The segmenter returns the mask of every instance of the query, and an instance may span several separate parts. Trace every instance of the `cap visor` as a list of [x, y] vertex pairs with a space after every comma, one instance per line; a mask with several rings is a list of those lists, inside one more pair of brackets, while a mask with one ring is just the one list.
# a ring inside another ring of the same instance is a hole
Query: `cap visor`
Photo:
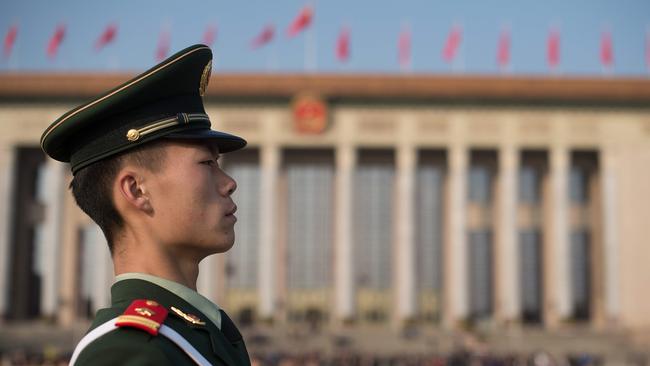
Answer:
[[178, 139], [209, 140], [216, 143], [220, 153], [226, 153], [241, 149], [246, 146], [247, 142], [242, 138], [237, 136], [222, 132], [206, 129], [201, 129], [199, 130], [191, 130], [174, 132], [164, 136], [164, 138]]

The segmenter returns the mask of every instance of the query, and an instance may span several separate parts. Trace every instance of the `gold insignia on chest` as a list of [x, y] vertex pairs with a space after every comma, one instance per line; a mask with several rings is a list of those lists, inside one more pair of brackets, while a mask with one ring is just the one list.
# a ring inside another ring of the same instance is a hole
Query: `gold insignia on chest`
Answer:
[[186, 313], [177, 308], [172, 306], [171, 309], [174, 313], [188, 322], [194, 325], [204, 325], [207, 324], [195, 315]]
[[156, 314], [153, 310], [147, 308], [141, 307], [139, 307], [135, 309], [135, 312], [139, 314], [140, 315], [150, 317]]
[[201, 78], [199, 87], [199, 91], [200, 97], [204, 95], [208, 85], [210, 76], [211, 74], [211, 69], [212, 61], [209, 61], [205, 67], [201, 76]]

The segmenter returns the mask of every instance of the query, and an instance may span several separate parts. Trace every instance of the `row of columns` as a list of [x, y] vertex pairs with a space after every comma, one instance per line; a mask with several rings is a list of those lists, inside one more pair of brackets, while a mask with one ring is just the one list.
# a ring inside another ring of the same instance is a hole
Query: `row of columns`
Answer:
[[[442, 320], [447, 327], [454, 327], [458, 321], [466, 318], [469, 312], [467, 266], [468, 247], [466, 231], [467, 182], [470, 150], [461, 143], [448, 147], [448, 197], [445, 209], [447, 218], [443, 266], [444, 290]], [[550, 259], [543, 264], [545, 302], [542, 307], [547, 325], [554, 326], [571, 315], [569, 228], [568, 218], [569, 206], [568, 184], [570, 164], [570, 150], [562, 146], [554, 146], [550, 152], [550, 181], [549, 234], [543, 246], [547, 252], [542, 255]], [[502, 321], [517, 320], [521, 312], [518, 261], [517, 195], [520, 152], [515, 145], [505, 145], [499, 151], [495, 239], [495, 319]], [[415, 249], [415, 181], [417, 166], [417, 148], [409, 145], [398, 146], [396, 153], [396, 209], [394, 217], [394, 290], [395, 319], [406, 320], [417, 316]], [[343, 320], [354, 317], [356, 296], [353, 266], [352, 198], [354, 173], [357, 159], [355, 146], [343, 143], [336, 148], [336, 197], [334, 259], [334, 312], [336, 317]], [[277, 194], [281, 151], [278, 145], [268, 144], [261, 147], [261, 178], [259, 280], [260, 316], [272, 319], [278, 310], [277, 275], [277, 242]], [[615, 318], [618, 313], [617, 297], [616, 239], [613, 220], [615, 187], [612, 158], [605, 157], [601, 174], [605, 247], [605, 312], [608, 317]]]
[[[460, 143], [448, 147], [448, 193], [446, 209], [447, 222], [443, 264], [444, 268], [443, 323], [450, 327], [468, 315], [466, 210], [469, 149]], [[553, 146], [550, 152], [550, 222], [545, 257], [550, 258], [543, 271], [546, 297], [544, 320], [551, 326], [570, 315], [571, 297], [569, 278], [568, 174], [570, 167], [570, 152], [565, 146]], [[514, 146], [506, 145], [499, 150], [499, 163], [495, 252], [498, 263], [495, 267], [496, 318], [505, 321], [517, 318], [520, 312], [517, 260], [516, 194], [520, 151]], [[394, 268], [396, 319], [407, 319], [416, 316], [415, 229], [414, 210], [417, 161], [417, 148], [411, 145], [398, 145], [396, 156], [396, 195]], [[355, 293], [353, 263], [352, 200], [355, 168], [357, 159], [355, 146], [344, 141], [336, 148], [336, 183], [334, 309], [336, 318], [347, 319], [355, 316]], [[276, 244], [278, 203], [277, 194], [281, 155], [281, 147], [270, 143], [261, 147], [261, 178], [259, 276], [260, 316], [272, 319], [278, 310]], [[46, 208], [42, 229], [43, 284], [41, 308], [46, 315], [55, 314], [60, 302], [69, 303], [70, 292], [60, 292], [61, 278], [62, 220], [64, 216], [65, 167], [49, 159], [45, 166], [47, 181], [42, 197]], [[615, 318], [619, 312], [617, 266], [617, 239], [615, 221], [615, 157], [606, 150], [601, 153], [601, 168], [604, 263], [604, 311], [607, 318]], [[11, 204], [0, 205], [0, 312], [5, 314], [9, 294], [8, 267], [10, 246]], [[13, 150], [5, 148], [0, 155], [0, 200], [10, 202], [15, 155]], [[104, 269], [96, 281], [96, 288], [106, 289], [112, 279]], [[97, 290], [95, 303], [103, 305], [108, 302], [107, 294]], [[107, 256], [100, 256], [103, 268], [111, 264], [106, 252]], [[96, 241], [101, 241], [101, 233], [97, 230]]]

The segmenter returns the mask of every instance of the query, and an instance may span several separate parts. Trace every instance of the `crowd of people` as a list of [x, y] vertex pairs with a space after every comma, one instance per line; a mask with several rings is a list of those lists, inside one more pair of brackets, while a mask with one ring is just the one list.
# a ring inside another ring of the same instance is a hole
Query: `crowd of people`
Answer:
[[[421, 354], [417, 355], [405, 354], [382, 356], [352, 352], [347, 352], [326, 356], [317, 353], [289, 354], [275, 353], [262, 355], [253, 354], [251, 358], [253, 366], [295, 366], [299, 365], [312, 366], [436, 366], [568, 366], [583, 366], [604, 365], [608, 364], [600, 356], [591, 354], [574, 354], [555, 356], [543, 351], [526, 354], [478, 354], [461, 350], [448, 354]], [[632, 357], [624, 364], [639, 366], [648, 364], [647, 360], [639, 357]]]
[[[415, 355], [405, 354], [386, 356], [381, 356], [350, 351], [339, 352], [334, 354], [314, 353], [283, 353], [279, 352], [261, 353], [251, 353], [251, 360], [252, 366], [378, 366], [594, 366], [611, 364], [598, 355], [592, 354], [580, 354], [552, 355], [544, 350], [527, 354], [478, 354], [460, 350], [446, 355], [432, 353]], [[70, 353], [40, 352], [31, 353], [21, 350], [0, 354], [0, 366], [52, 366], [67, 365]], [[635, 366], [641, 366], [650, 365], [650, 357], [638, 354], [630, 356], [621, 363], [616, 364]]]

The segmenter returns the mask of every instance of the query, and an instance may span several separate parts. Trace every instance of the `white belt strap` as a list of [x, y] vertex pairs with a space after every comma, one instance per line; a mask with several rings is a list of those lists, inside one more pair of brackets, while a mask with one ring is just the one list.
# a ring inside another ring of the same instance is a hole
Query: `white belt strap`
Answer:
[[[163, 324], [159, 329], [159, 333], [163, 335], [169, 339], [185, 352], [197, 365], [204, 366], [211, 366], [210, 362], [206, 359], [185, 339], [181, 335], [171, 328]], [[83, 337], [76, 347], [69, 363], [69, 366], [73, 366], [81, 352], [91, 343], [102, 336], [118, 328], [115, 324], [118, 318], [114, 318], [95, 328]]]

